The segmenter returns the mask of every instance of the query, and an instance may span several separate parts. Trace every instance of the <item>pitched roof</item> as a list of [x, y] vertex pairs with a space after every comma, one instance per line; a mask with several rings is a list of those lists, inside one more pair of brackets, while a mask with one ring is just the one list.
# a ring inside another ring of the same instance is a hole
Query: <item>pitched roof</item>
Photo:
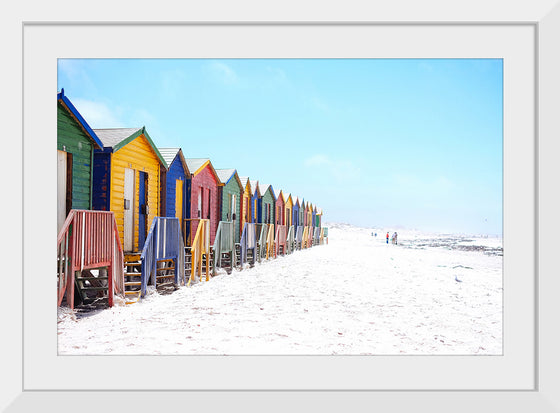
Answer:
[[101, 141], [97, 135], [67, 97], [64, 94], [64, 89], [62, 88], [60, 93], [57, 94], [57, 101], [61, 101], [63, 105], [71, 114], [75, 119], [98, 148], [102, 149], [103, 145]]
[[258, 180], [251, 180], [250, 183], [251, 183], [252, 193], [253, 194], [256, 192], [254, 191], [258, 191], [258, 196], [261, 196], [260, 186]]
[[102, 142], [104, 147], [108, 147], [113, 148], [128, 138], [142, 130], [141, 126], [140, 128], [121, 128], [99, 129], [95, 129], [96, 133]]
[[261, 193], [264, 194], [270, 189], [271, 192], [273, 196], [274, 200], [276, 200], [276, 197], [272, 185], [266, 184], [261, 185], [261, 187], [265, 190]]
[[179, 157], [188, 178], [190, 178], [191, 174], [185, 159], [181, 148], [159, 148], [159, 151], [167, 165], [167, 169], [169, 169], [171, 165], [177, 156]]
[[206, 158], [187, 158], [186, 160], [188, 167], [192, 174], [195, 174], [199, 172], [199, 169], [205, 165], [205, 163], [210, 161], [210, 159]]
[[219, 178], [222, 183], [227, 184], [234, 175], [236, 171], [235, 169], [216, 169], [216, 172]]
[[249, 190], [251, 193], [251, 184], [249, 178], [250, 177], [239, 177], [241, 183], [244, 189], [246, 188], [248, 181], [249, 183], [250, 188]]
[[187, 164], [189, 170], [191, 174], [191, 176], [195, 176], [199, 173], [208, 165], [211, 171], [215, 177], [219, 186], [223, 186], [225, 184], [221, 180], [213, 166], [209, 158], [186, 158], [185, 160]]
[[116, 152], [141, 135], [145, 137], [161, 164], [167, 169], [168, 167], [161, 154], [144, 127], [138, 128], [119, 128], [93, 129], [102, 142], [104, 148], [110, 148], [113, 153]]

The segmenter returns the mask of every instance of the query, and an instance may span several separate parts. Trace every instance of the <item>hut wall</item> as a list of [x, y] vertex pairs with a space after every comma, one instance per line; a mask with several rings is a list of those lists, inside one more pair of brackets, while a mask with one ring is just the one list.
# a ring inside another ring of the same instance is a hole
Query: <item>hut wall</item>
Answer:
[[178, 156], [171, 164], [166, 175], [166, 205], [165, 216], [170, 217], [176, 217], [176, 190], [177, 180], [183, 181], [183, 206], [182, 217], [187, 217], [186, 213], [184, 210], [186, 202], [187, 180], [183, 164]]
[[138, 209], [139, 201], [140, 171], [147, 173], [147, 200], [148, 212], [146, 222], [146, 230], [148, 231], [151, 225], [153, 218], [159, 215], [160, 175], [160, 162], [146, 138], [142, 134], [119, 150], [112, 155], [111, 164], [111, 180], [110, 199], [111, 211], [115, 212], [115, 217], [122, 245], [124, 245], [124, 174], [125, 168], [134, 169], [134, 175], [135, 185], [133, 206], [134, 210], [134, 226], [133, 251], [138, 251], [138, 230], [139, 214]]
[[[191, 184], [191, 218], [199, 218], [210, 219], [210, 241], [213, 245], [219, 221], [218, 212], [220, 207], [221, 201], [218, 197], [218, 184], [216, 178], [210, 169], [210, 165], [206, 165], [199, 173], [192, 177]], [[203, 191], [202, 198], [202, 209], [199, 216], [199, 198], [201, 187]], [[197, 225], [193, 225], [193, 230], [195, 234], [196, 232]], [[210, 199], [210, 208], [208, 208], [208, 199]]]
[[91, 140], [88, 135], [84, 132], [77, 122], [64, 107], [60, 102], [57, 106], [57, 149], [72, 154], [72, 179], [71, 186], [72, 190], [71, 199], [71, 208], [78, 209], [92, 209], [91, 185], [92, 173], [92, 157], [93, 145]]
[[233, 206], [235, 215], [234, 231], [235, 237], [235, 242], [239, 242], [240, 238], [240, 222], [241, 218], [240, 209], [241, 201], [240, 199], [242, 195], [239, 185], [235, 177], [232, 177], [227, 184], [222, 187], [222, 194], [221, 221], [232, 221], [233, 219], [231, 212], [232, 208], [231, 203], [235, 194], [235, 205]]

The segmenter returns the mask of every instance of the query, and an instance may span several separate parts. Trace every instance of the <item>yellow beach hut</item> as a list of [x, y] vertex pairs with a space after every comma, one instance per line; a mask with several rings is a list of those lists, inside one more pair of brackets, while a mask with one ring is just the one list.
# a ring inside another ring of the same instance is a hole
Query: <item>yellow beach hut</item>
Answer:
[[96, 134], [103, 144], [103, 149], [94, 151], [93, 198], [93, 210], [109, 210], [114, 212], [121, 241], [125, 253], [138, 252], [142, 250], [149, 229], [154, 217], [159, 216], [160, 188], [161, 176], [165, 173], [167, 166], [163, 158], [144, 127], [135, 128], [94, 129]]

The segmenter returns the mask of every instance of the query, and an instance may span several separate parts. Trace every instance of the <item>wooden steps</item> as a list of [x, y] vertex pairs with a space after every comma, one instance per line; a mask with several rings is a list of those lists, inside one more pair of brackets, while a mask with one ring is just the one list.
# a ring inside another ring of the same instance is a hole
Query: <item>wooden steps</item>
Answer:
[[125, 301], [126, 305], [135, 303], [139, 300], [141, 292], [141, 270], [140, 253], [127, 253], [124, 257], [125, 272], [124, 275], [125, 280], [124, 284], [125, 294]]

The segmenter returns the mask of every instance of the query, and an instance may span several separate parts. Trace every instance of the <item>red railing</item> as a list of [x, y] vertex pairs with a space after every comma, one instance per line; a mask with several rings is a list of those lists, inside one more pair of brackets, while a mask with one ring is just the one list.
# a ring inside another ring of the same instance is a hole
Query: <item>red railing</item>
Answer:
[[58, 285], [58, 305], [60, 306], [66, 291], [67, 302], [70, 308], [74, 308], [74, 280], [75, 272], [91, 269], [107, 267], [108, 280], [108, 294], [109, 306], [113, 305], [114, 292], [123, 293], [124, 287], [124, 274], [123, 253], [113, 212], [108, 211], [71, 210], [57, 238], [57, 253], [58, 263], [57, 267]]

